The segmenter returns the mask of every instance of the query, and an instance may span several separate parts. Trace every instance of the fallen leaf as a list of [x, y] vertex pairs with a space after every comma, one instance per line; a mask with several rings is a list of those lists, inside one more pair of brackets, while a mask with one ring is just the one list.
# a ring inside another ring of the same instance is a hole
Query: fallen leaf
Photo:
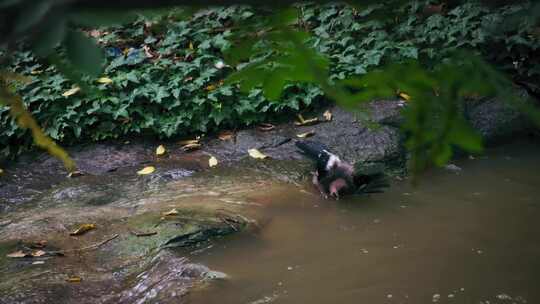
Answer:
[[299, 122], [303, 123], [305, 121], [304, 117], [300, 114], [297, 115]]
[[299, 126], [306, 126], [315, 124], [320, 121], [319, 120], [316, 116], [315, 118], [307, 119], [303, 119], [294, 123], [296, 124], [294, 125]]
[[323, 114], [323, 118], [324, 117], [326, 121], [331, 121], [333, 117], [332, 112], [331, 114], [330, 110], [326, 110]]
[[398, 96], [402, 98], [403, 100], [408, 101], [411, 99], [410, 95], [407, 94], [403, 92], [399, 92], [401, 93], [398, 93]]
[[48, 240], [40, 240], [42, 241], [38, 241], [31, 244], [31, 247], [34, 248], [40, 249], [46, 247], [48, 242], [46, 241]]
[[197, 143], [190, 143], [192, 144], [187, 144], [183, 146], [182, 145], [182, 149], [186, 152], [196, 150], [200, 148], [201, 146], [201, 144]]
[[32, 75], [38, 75], [42, 73], [44, 71], [36, 69], [34, 70], [33, 70], [29, 73]]
[[275, 127], [275, 126], [269, 123], [261, 123], [258, 127], [259, 130], [262, 131], [267, 132], [265, 131], [270, 131], [276, 128]]
[[87, 232], [96, 228], [96, 225], [94, 224], [82, 224], [81, 226], [72, 232], [71, 231], [70, 235], [75, 236], [81, 235], [86, 233]]
[[79, 177], [83, 175], [84, 175], [81, 171], [77, 170], [75, 170], [68, 173], [68, 177], [71, 178]]
[[4, 170], [0, 168], [0, 176], [4, 174]]
[[190, 50], [194, 50], [194, 46], [192, 42], [189, 42], [189, 48]]
[[46, 252], [42, 250], [37, 250], [31, 253], [32, 258], [33, 257], [38, 257], [42, 256], [46, 254]]
[[304, 132], [306, 133], [297, 134], [297, 137], [300, 138], [305, 138], [310, 137], [314, 135], [315, 135], [315, 131], [311, 130], [312, 131]]
[[259, 159], [264, 159], [268, 158], [268, 156], [260, 152], [259, 150], [255, 149], [250, 149], [249, 148], [248, 153], [252, 158]]
[[80, 91], [80, 88], [78, 87], [73, 87], [73, 88], [63, 93], [62, 96], [67, 97], [68, 97], [75, 94]]
[[162, 213], [163, 216], [175, 216], [179, 214], [178, 210], [175, 208], [171, 210], [166, 212]]
[[96, 82], [104, 84], [109, 84], [113, 82], [112, 79], [111, 79], [107, 77], [102, 77], [96, 80], [98, 81]]
[[219, 139], [223, 141], [229, 140], [233, 138], [234, 134], [233, 132], [229, 131], [222, 131], [218, 136]]
[[18, 250], [20, 251], [13, 252], [9, 254], [6, 255], [7, 257], [12, 258], [23, 258], [31, 255], [29, 255], [29, 254], [22, 251], [22, 250]]
[[31, 264], [34, 265], [40, 265], [45, 264], [45, 261], [35, 261]]
[[213, 156], [211, 156], [208, 162], [209, 163], [209, 167], [213, 167], [217, 166], [218, 162], [217, 158], [216, 158]]
[[78, 283], [82, 281], [82, 278], [81, 278], [77, 276], [71, 276], [66, 279], [67, 282], [74, 283]]
[[137, 172], [138, 175], [145, 175], [153, 173], [155, 171], [155, 167], [153, 166], [148, 166], [138, 171]]
[[156, 154], [157, 156], [161, 156], [165, 154], [166, 152], [166, 150], [164, 146], [163, 145], [159, 145], [156, 149]]
[[192, 139], [188, 140], [183, 140], [178, 143], [181, 145], [197, 144], [199, 143], [199, 139]]
[[212, 91], [216, 89], [217, 87], [216, 85], [212, 84], [209, 85], [204, 88], [208, 91]]

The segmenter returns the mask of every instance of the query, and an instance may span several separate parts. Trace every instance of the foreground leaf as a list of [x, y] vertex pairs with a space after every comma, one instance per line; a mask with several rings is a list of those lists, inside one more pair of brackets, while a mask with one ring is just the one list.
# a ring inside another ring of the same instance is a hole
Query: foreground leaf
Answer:
[[138, 171], [137, 172], [138, 175], [145, 175], [153, 173], [155, 171], [155, 167], [153, 166], [148, 166]]
[[75, 236], [82, 235], [91, 230], [95, 229], [97, 225], [93, 224], [82, 224], [81, 226], [72, 232], [71, 231], [70, 235]]
[[92, 76], [97, 76], [101, 74], [103, 66], [104, 60], [103, 52], [97, 45], [93, 39], [85, 36], [80, 31], [70, 30], [67, 34], [65, 41], [66, 50], [68, 59], [73, 65], [75, 67], [79, 69], [86, 74]]
[[214, 167], [218, 165], [218, 162], [217, 157], [216, 159], [213, 155], [212, 158], [211, 156], [208, 162], [209, 163], [209, 167]]
[[264, 159], [268, 158], [268, 156], [260, 152], [259, 150], [255, 149], [250, 149], [249, 148], [248, 153], [252, 158], [259, 159]]

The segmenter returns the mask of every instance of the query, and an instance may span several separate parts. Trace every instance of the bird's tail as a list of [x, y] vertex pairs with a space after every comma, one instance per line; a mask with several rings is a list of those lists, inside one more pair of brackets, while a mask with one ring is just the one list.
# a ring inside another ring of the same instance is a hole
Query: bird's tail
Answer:
[[316, 161], [319, 159], [319, 154], [321, 154], [324, 150], [328, 150], [326, 146], [323, 144], [318, 142], [307, 140], [303, 141], [297, 141], [295, 142], [296, 146], [300, 149], [303, 154], [312, 159]]
[[355, 172], [354, 181], [357, 186], [356, 194], [382, 193], [385, 189], [389, 187], [389, 182], [387, 177], [384, 171], [384, 166], [379, 164], [375, 164], [371, 165], [356, 165]]

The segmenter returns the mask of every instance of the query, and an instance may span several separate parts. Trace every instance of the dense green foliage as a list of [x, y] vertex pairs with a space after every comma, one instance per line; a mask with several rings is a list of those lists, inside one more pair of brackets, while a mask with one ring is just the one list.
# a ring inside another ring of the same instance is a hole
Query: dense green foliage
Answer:
[[[474, 3], [468, 3], [430, 15], [424, 12], [426, 6], [412, 0], [408, 5], [398, 7], [380, 5], [358, 8], [341, 5], [303, 5], [297, 10], [280, 15], [289, 25], [302, 31], [292, 32], [268, 12], [238, 6], [201, 11], [186, 20], [174, 14], [152, 19], [141, 17], [127, 26], [103, 28], [89, 33], [94, 34], [107, 53], [107, 60], [104, 75], [113, 82], [100, 84], [86, 75], [82, 83], [97, 85], [97, 90], [85, 90], [66, 97], [61, 96], [75, 85], [54, 67], [35, 58], [30, 51], [16, 52], [10, 68], [31, 78], [30, 83], [20, 85], [19, 89], [28, 108], [49, 135], [63, 143], [72, 143], [85, 140], [101, 140], [131, 134], [156, 135], [162, 138], [252, 124], [282, 113], [299, 111], [323, 100], [323, 91], [329, 91], [313, 83], [322, 83], [316, 72], [330, 70], [328, 77], [333, 82], [354, 76], [360, 76], [386, 64], [418, 59], [423, 66], [433, 68], [449, 59], [456, 50], [475, 50], [501, 68], [522, 80], [538, 77], [538, 35], [533, 23], [525, 20], [506, 30], [500, 26], [506, 15], [522, 11], [527, 6], [518, 5], [490, 8]], [[15, 125], [4, 106], [0, 114], [0, 156], [13, 155], [31, 144], [31, 138]], [[290, 50], [308, 45], [323, 55], [304, 56]], [[386, 95], [397, 94], [396, 90], [407, 90], [405, 84], [381, 91]], [[241, 71], [236, 80], [243, 80], [238, 87], [232, 78], [224, 81], [232, 71]], [[408, 70], [399, 70], [400, 77], [408, 78]], [[412, 125], [409, 131], [413, 131], [419, 125]], [[64, 60], [56, 56], [57, 64]], [[260, 68], [271, 73], [259, 73]], [[411, 76], [418, 71], [410, 69]]]

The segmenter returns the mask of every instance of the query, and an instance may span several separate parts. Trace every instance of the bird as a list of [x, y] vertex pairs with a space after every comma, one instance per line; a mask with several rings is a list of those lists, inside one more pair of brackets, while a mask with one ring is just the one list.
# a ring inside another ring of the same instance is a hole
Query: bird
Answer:
[[389, 186], [384, 171], [384, 167], [380, 165], [367, 165], [359, 163], [354, 166], [347, 162], [342, 160], [325, 145], [319, 142], [310, 140], [303, 141], [296, 141], [295, 144], [300, 150], [300, 152], [315, 162], [315, 171], [312, 172], [312, 181], [324, 198], [330, 197], [338, 200], [340, 196], [347, 195], [377, 193], [383, 192], [385, 188]]

